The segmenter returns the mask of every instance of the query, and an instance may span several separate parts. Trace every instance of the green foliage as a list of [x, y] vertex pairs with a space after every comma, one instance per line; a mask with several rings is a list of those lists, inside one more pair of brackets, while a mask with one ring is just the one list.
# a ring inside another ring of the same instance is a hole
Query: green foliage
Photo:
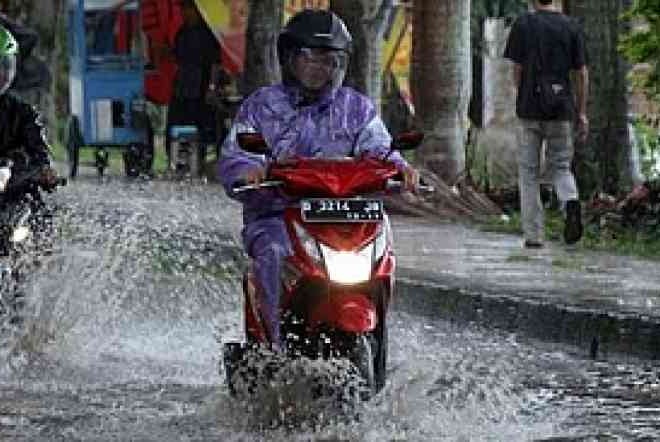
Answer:
[[636, 84], [642, 87], [651, 99], [660, 102], [660, 0], [635, 0], [632, 7], [621, 17], [634, 23], [632, 29], [621, 37], [619, 48], [631, 63], [647, 63], [649, 68], [636, 72], [633, 77]]
[[638, 143], [641, 162], [641, 169], [643, 174], [650, 180], [654, 180], [660, 178], [660, 131], [657, 129], [647, 124], [642, 119], [637, 119], [634, 124], [635, 134]]
[[509, 215], [493, 217], [491, 218], [480, 226], [482, 230], [489, 232], [513, 234], [522, 234], [521, 221], [519, 212], [515, 212]]
[[639, 230], [628, 228], [616, 228], [612, 226], [601, 227], [595, 224], [590, 224], [585, 227], [585, 233], [582, 242], [582, 247], [586, 249], [608, 252], [613, 252], [622, 255], [627, 255], [636, 256], [648, 259], [660, 260], [660, 231], [656, 230]]
[[[602, 226], [596, 223], [586, 223], [584, 230], [584, 235], [577, 249], [599, 251], [621, 255], [635, 256], [655, 260], [660, 260], [660, 229], [637, 230], [632, 228], [616, 227], [609, 225]], [[522, 234], [520, 214], [516, 211], [507, 219], [495, 217], [480, 226], [482, 230], [492, 232], [514, 234], [518, 235]], [[545, 230], [546, 238], [555, 241], [560, 241], [562, 237], [563, 225], [563, 218], [560, 212], [556, 210], [547, 210], [545, 214]], [[563, 267], [564, 262], [555, 262], [554, 266]]]

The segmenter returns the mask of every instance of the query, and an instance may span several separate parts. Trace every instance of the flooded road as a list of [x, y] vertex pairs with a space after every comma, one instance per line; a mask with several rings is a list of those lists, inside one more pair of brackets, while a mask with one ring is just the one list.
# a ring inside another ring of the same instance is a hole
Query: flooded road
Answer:
[[[59, 237], [54, 254], [43, 258], [42, 268], [28, 281], [28, 333], [15, 343], [15, 354], [0, 363], [0, 440], [91, 440], [348, 441], [539, 440], [562, 438], [573, 440], [660, 439], [660, 364], [623, 358], [595, 362], [570, 347], [535, 341], [511, 333], [488, 330], [477, 324], [459, 324], [432, 314], [434, 304], [397, 298], [390, 321], [390, 373], [388, 385], [380, 395], [360, 407], [358, 418], [346, 420], [304, 398], [297, 404], [312, 411], [292, 426], [269, 427], [268, 413], [277, 413], [268, 397], [255, 398], [247, 404], [229, 398], [219, 366], [220, 342], [240, 337], [240, 275], [243, 263], [238, 237], [240, 226], [239, 206], [227, 200], [217, 187], [158, 182], [129, 184], [118, 179], [101, 185], [82, 179], [49, 198], [64, 208], [57, 224]], [[315, 410], [324, 412], [324, 417], [313, 416]]]

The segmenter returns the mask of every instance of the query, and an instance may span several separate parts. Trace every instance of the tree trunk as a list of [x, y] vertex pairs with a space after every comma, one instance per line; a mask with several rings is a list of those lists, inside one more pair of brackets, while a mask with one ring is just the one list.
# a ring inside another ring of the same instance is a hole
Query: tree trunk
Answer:
[[48, 120], [51, 126], [52, 139], [57, 138], [61, 138], [61, 134], [56, 130], [58, 119], [63, 120], [63, 116], [68, 115], [69, 98], [69, 58], [68, 53], [67, 2], [64, 0], [53, 0], [52, 5], [54, 11], [53, 20], [52, 49], [47, 60], [54, 76], [51, 83], [49, 103], [47, 108], [48, 116]]
[[[61, 110], [58, 105], [62, 100], [66, 100], [66, 89], [62, 90], [61, 84], [67, 80], [66, 64], [68, 60], [65, 47], [66, 41], [62, 42], [61, 33], [66, 31], [65, 24], [66, 16], [64, 12], [66, 2], [62, 0], [51, 0], [47, 2], [40, 2], [38, 7], [39, 13], [34, 13], [37, 2], [33, 0], [4, 0], [0, 5], [8, 17], [37, 32], [39, 36], [38, 45], [33, 49], [31, 57], [32, 66], [41, 66], [44, 71], [48, 70], [50, 74], [50, 84], [43, 83], [41, 86], [23, 90], [19, 93], [26, 101], [38, 107], [49, 129], [49, 141], [55, 141], [58, 110]], [[48, 78], [47, 73], [44, 79]]]
[[329, 8], [344, 20], [353, 38], [353, 51], [347, 73], [346, 84], [369, 96], [379, 108], [380, 107], [382, 87], [382, 70], [381, 59], [383, 36], [388, 22], [394, 8], [392, 0], [331, 0]]
[[485, 18], [480, 17], [476, 19], [476, 25], [473, 25], [471, 30], [472, 70], [472, 92], [469, 105], [468, 114], [470, 121], [475, 127], [480, 128], [484, 126], [484, 117], [483, 113], [484, 107], [484, 66], [485, 50], [483, 46], [484, 40], [484, 34]]
[[470, 9], [470, 0], [416, 0], [414, 4], [413, 23], [413, 55], [412, 90], [416, 116], [416, 123], [424, 132], [426, 136], [423, 144], [417, 152], [417, 158], [423, 165], [451, 184], [463, 172], [465, 165], [465, 146], [467, 131], [467, 114], [471, 88]]
[[247, 95], [260, 87], [277, 83], [280, 79], [280, 72], [276, 48], [277, 38], [282, 26], [283, 4], [282, 0], [249, 0], [249, 15], [246, 36], [246, 51], [245, 72], [241, 89], [243, 94]]
[[627, 24], [620, 21], [620, 15], [631, 4], [631, 0], [573, 0], [567, 2], [568, 12], [583, 22], [587, 43], [587, 51], [589, 56], [590, 86], [588, 113], [591, 127], [588, 141], [583, 145], [576, 144], [576, 174], [582, 196], [588, 196], [598, 189], [612, 194], [619, 192], [631, 182], [628, 164], [631, 148], [628, 132], [628, 83], [626, 79], [629, 66], [618, 53], [617, 46], [620, 34], [626, 30]]

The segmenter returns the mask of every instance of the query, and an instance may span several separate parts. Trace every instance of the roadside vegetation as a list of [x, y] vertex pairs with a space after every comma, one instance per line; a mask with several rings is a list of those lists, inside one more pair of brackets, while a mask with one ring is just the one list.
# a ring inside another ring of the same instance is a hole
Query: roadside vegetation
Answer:
[[[587, 212], [585, 220], [584, 236], [577, 246], [577, 250], [591, 250], [638, 257], [660, 261], [660, 226], [648, 227], [644, 229], [620, 228], [606, 222], [593, 222]], [[509, 215], [494, 217], [479, 226], [484, 231], [522, 235], [520, 212], [514, 212]], [[545, 227], [546, 239], [552, 242], [562, 242], [563, 219], [561, 213], [557, 210], [548, 209], [545, 213]]]

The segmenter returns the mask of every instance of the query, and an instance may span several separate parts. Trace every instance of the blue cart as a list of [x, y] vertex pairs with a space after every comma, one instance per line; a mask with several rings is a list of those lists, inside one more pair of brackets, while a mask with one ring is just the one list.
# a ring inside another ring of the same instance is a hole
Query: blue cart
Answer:
[[104, 173], [111, 150], [119, 150], [123, 156], [125, 172], [128, 176], [137, 176], [151, 173], [153, 162], [153, 131], [147, 113], [144, 89], [144, 64], [143, 38], [140, 25], [139, 0], [68, 0], [69, 45], [70, 69], [69, 81], [70, 93], [70, 115], [67, 122], [65, 138], [70, 178], [75, 178], [78, 173], [81, 149], [95, 149], [94, 164], [100, 176]]

